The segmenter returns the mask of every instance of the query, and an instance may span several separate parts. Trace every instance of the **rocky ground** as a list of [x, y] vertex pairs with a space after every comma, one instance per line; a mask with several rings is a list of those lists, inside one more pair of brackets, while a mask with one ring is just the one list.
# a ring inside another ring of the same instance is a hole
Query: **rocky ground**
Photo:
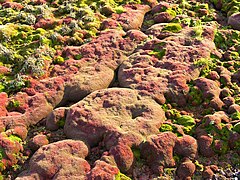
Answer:
[[236, 0], [168, 0], [164, 1], [150, 0], [55, 0], [0, 0], [0, 179], [43, 179], [86, 179], [125, 180], [134, 179], [139, 180], [162, 179], [240, 179], [240, 11], [240, 2]]

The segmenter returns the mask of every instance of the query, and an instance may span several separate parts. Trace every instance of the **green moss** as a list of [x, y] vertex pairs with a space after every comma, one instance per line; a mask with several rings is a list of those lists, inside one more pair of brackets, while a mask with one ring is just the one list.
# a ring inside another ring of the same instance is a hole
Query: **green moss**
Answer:
[[201, 68], [201, 74], [199, 74], [203, 77], [206, 77], [209, 73], [211, 71], [216, 67], [216, 62], [215, 62], [216, 60], [215, 59], [205, 58], [201, 58], [197, 60], [195, 60], [193, 64], [198, 67]]
[[176, 33], [181, 31], [182, 29], [181, 24], [177, 23], [168, 23], [162, 30], [164, 31]]
[[7, 108], [9, 110], [17, 108], [20, 106], [20, 102], [16, 100], [12, 99], [14, 100], [12, 100], [8, 103]]
[[167, 124], [163, 124], [160, 129], [160, 132], [165, 132], [169, 131], [172, 132], [173, 131], [173, 127], [171, 125]]
[[55, 64], [63, 64], [65, 60], [64, 59], [63, 57], [59, 56], [57, 56], [54, 61]]
[[[0, 149], [0, 160], [1, 160], [6, 157], [6, 155], [5, 151], [1, 146]], [[1, 171], [1, 167], [0, 169]]]
[[194, 126], [196, 124], [194, 118], [190, 117], [192, 116], [185, 115], [183, 115], [176, 120], [177, 124], [178, 124], [185, 126]]
[[65, 118], [61, 118], [57, 123], [58, 126], [62, 128], [64, 127], [65, 123]]
[[74, 58], [77, 60], [80, 60], [83, 56], [80, 54], [76, 55], [75, 56]]
[[130, 180], [132, 179], [120, 172], [116, 175], [115, 176], [115, 180]]
[[240, 135], [240, 122], [239, 122], [233, 126], [232, 130], [239, 133]]
[[121, 6], [117, 6], [119, 7], [114, 8], [114, 11], [118, 14], [120, 14], [127, 11]]
[[132, 151], [134, 156], [137, 161], [140, 161], [141, 159], [140, 149], [138, 148], [132, 147], [134, 148], [131, 148]]
[[193, 105], [200, 105], [203, 101], [203, 95], [199, 88], [195, 86], [190, 86], [189, 95], [191, 98], [190, 102], [191, 101]]
[[240, 120], [240, 112], [238, 111], [237, 111], [231, 115], [232, 120]]
[[162, 59], [162, 58], [165, 54], [166, 53], [166, 49], [156, 49], [155, 47], [155, 49], [147, 54], [152, 55], [153, 55], [157, 57], [158, 59]]
[[16, 142], [14, 141], [18, 142], [22, 142], [22, 139], [19, 137], [15, 135], [11, 135], [8, 137], [10, 140]]

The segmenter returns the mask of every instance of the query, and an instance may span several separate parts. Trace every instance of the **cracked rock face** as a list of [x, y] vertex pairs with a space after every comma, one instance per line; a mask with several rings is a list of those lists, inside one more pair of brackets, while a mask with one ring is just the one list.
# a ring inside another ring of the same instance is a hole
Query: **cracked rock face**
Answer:
[[111, 133], [116, 132], [120, 134], [139, 134], [143, 138], [150, 134], [157, 133], [161, 125], [165, 119], [165, 114], [160, 105], [155, 102], [151, 97], [145, 96], [141, 96], [137, 91], [129, 89], [121, 88], [113, 88], [109, 89], [96, 91], [88, 96], [78, 103], [75, 104], [69, 108], [66, 118], [66, 122], [64, 127], [64, 131], [69, 138], [77, 138], [83, 140], [91, 146], [98, 144], [103, 138], [105, 136]]

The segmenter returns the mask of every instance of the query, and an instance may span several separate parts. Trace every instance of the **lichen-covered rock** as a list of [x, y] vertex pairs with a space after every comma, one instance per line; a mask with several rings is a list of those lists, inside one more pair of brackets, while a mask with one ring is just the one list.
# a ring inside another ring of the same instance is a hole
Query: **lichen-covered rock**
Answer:
[[97, 160], [94, 165], [93, 169], [87, 174], [87, 179], [91, 180], [100, 179], [115, 179], [115, 176], [119, 173], [119, 169], [115, 166], [113, 166], [103, 161], [99, 160]]
[[171, 132], [165, 132], [157, 135], [153, 135], [148, 137], [146, 142], [145, 142], [140, 146], [141, 156], [146, 159], [148, 163], [151, 167], [154, 172], [158, 174], [158, 173], [162, 174], [163, 167], [171, 167], [175, 166], [175, 161], [173, 158], [174, 147], [177, 139], [177, 136]]
[[196, 139], [188, 135], [184, 135], [183, 137], [179, 137], [176, 142], [174, 149], [174, 152], [178, 155], [182, 156], [183, 157], [189, 157], [187, 158], [192, 159], [196, 158], [198, 149], [198, 147]]
[[[198, 41], [195, 39], [190, 40], [189, 33], [193, 30], [190, 28], [183, 29], [180, 33], [175, 32], [175, 28], [172, 33], [171, 30], [164, 30], [169, 29], [166, 24], [157, 24], [147, 30], [145, 34], [153, 35], [157, 37], [168, 34], [163, 41], [155, 38], [146, 42], [143, 46], [139, 47], [138, 51], [130, 56], [128, 60], [123, 62], [119, 69], [118, 78], [121, 86], [140, 90], [153, 96], [159, 103], [164, 104], [166, 98], [171, 101], [176, 103], [180, 106], [186, 106], [186, 95], [189, 90], [187, 83], [193, 79], [195, 79], [199, 76], [200, 67], [194, 66], [194, 61], [203, 58], [210, 58], [210, 49], [214, 51], [215, 47], [213, 41], [213, 37], [206, 33], [204, 41]], [[172, 27], [177, 26], [177, 23], [173, 23]], [[206, 28], [209, 32], [215, 30], [210, 28], [210, 30]]]
[[129, 134], [136, 133], [144, 137], [151, 134], [156, 133], [165, 119], [165, 113], [161, 108], [151, 97], [147, 96], [141, 96], [137, 91], [128, 89], [120, 88], [113, 88], [109, 89], [96, 91], [88, 96], [78, 103], [77, 103], [70, 107], [66, 118], [66, 122], [64, 127], [64, 131], [66, 135], [70, 138], [77, 138], [83, 140], [91, 146], [93, 146], [100, 142], [108, 133], [114, 132], [118, 132], [121, 134]]
[[197, 138], [198, 145], [199, 151], [203, 156], [207, 157], [211, 157], [215, 154], [212, 148], [213, 138], [207, 135], [201, 135], [201, 136]]
[[150, 7], [148, 5], [144, 5], [135, 4], [131, 5], [128, 5], [124, 6], [124, 8], [126, 12], [124, 12], [120, 14], [114, 14], [112, 17], [113, 19], [118, 21], [121, 25], [125, 31], [133, 29], [140, 29], [141, 26], [143, 22], [145, 13], [148, 13], [146, 12], [150, 11]]
[[82, 141], [70, 140], [63, 140], [43, 146], [31, 157], [28, 169], [24, 171], [19, 175], [19, 179], [23, 179], [26, 177], [38, 175], [41, 179], [50, 179], [54, 178], [59, 179], [66, 177], [70, 175], [74, 177], [85, 177], [90, 170], [90, 166], [86, 160], [84, 160], [88, 153], [88, 148]]
[[122, 144], [119, 144], [119, 145], [112, 147], [109, 152], [114, 158], [118, 168], [119, 168], [120, 171], [124, 173], [128, 171], [132, 167], [134, 160], [134, 156], [132, 151], [130, 147], [126, 145]]

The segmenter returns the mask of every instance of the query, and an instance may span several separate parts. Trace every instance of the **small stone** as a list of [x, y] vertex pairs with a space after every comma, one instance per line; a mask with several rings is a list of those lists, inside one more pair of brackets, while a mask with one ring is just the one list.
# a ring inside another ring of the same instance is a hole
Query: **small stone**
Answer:
[[212, 179], [212, 178], [214, 174], [214, 173], [210, 167], [211, 166], [206, 166], [202, 174], [202, 177], [205, 179]]
[[33, 137], [33, 138], [29, 143], [29, 148], [34, 151], [35, 151], [40, 148], [40, 147], [48, 144], [49, 142], [46, 135], [40, 135], [42, 134], [38, 135], [37, 135]]
[[228, 109], [228, 113], [231, 114], [237, 112], [237, 111], [240, 112], [240, 106], [238, 104], [235, 104], [231, 105]]
[[228, 24], [232, 26], [234, 28], [232, 29], [239, 30], [240, 32], [240, 13], [238, 12], [239, 13], [235, 13], [231, 15], [228, 19]]

